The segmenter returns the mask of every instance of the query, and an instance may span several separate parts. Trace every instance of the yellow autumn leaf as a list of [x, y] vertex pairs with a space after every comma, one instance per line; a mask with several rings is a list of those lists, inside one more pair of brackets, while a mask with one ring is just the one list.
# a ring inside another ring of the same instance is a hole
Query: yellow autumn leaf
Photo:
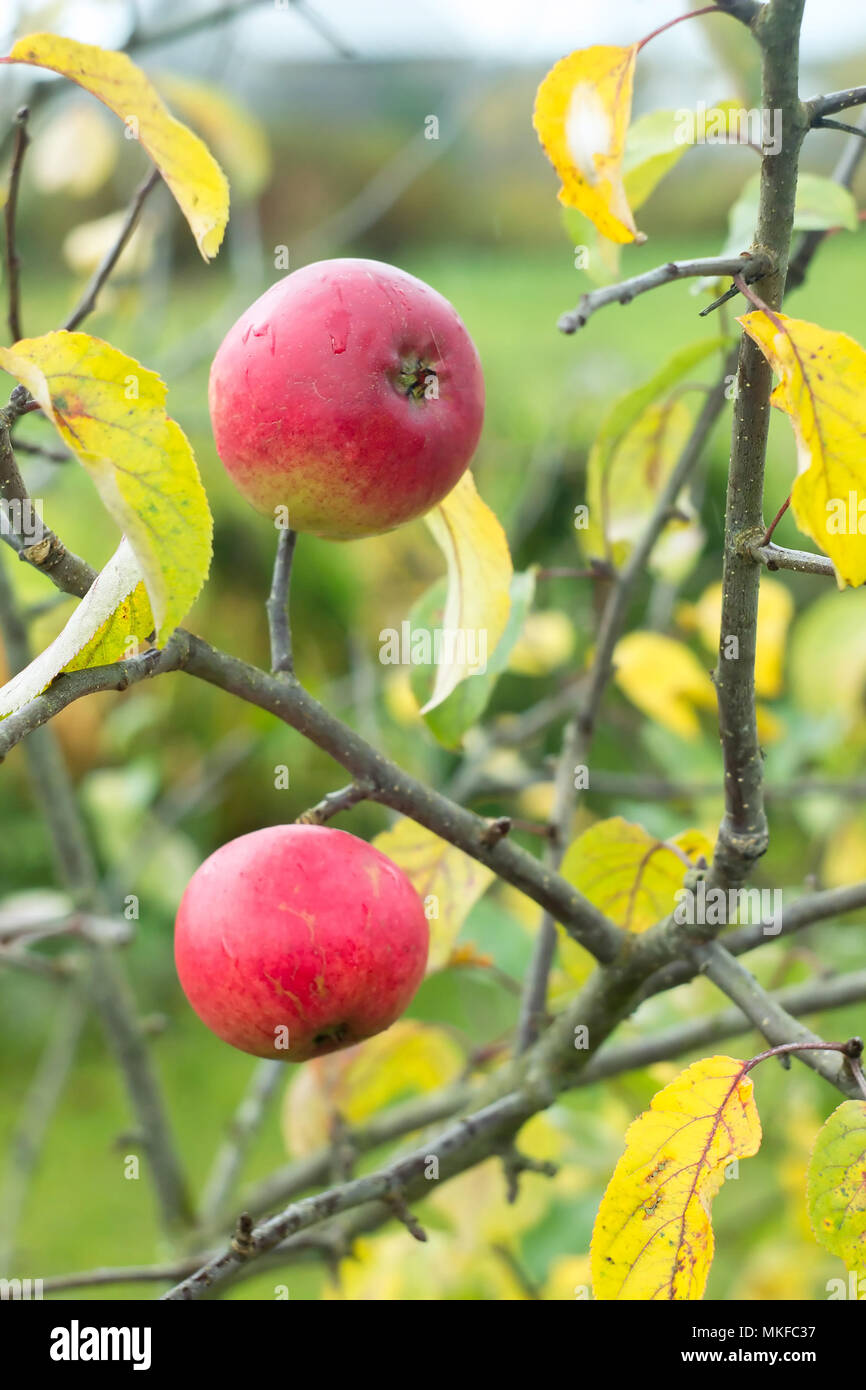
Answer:
[[615, 679], [623, 693], [650, 718], [683, 738], [694, 739], [700, 735], [699, 710], [716, 710], [716, 698], [712, 681], [706, 669], [687, 646], [661, 633], [638, 631], [625, 635], [614, 650]]
[[348, 1050], [312, 1060], [293, 1080], [285, 1094], [282, 1115], [282, 1129], [288, 1152], [297, 1157], [305, 1157], [329, 1143], [337, 1116], [351, 1126], [358, 1125], [396, 1101], [432, 1091], [457, 1079], [463, 1071], [466, 1057], [454, 1039], [444, 1028], [414, 1020], [398, 1020], [388, 1030]]
[[750, 1080], [741, 1061], [722, 1055], [695, 1062], [653, 1098], [651, 1106], [628, 1127], [625, 1148], [603, 1197], [593, 1231], [591, 1257], [594, 1298], [601, 1300], [697, 1300], [703, 1296], [715, 1247], [710, 1207], [722, 1184], [727, 1166], [733, 1159], [753, 1156], [761, 1144], [761, 1127]]
[[[785, 585], [768, 576], [762, 576], [759, 593], [757, 625], [757, 644], [755, 660], [755, 688], [758, 695], [769, 699], [778, 696], [783, 689], [783, 671], [788, 628], [794, 615], [794, 601]], [[717, 581], [707, 587], [696, 603], [680, 605], [677, 612], [678, 621], [685, 630], [698, 632], [706, 648], [714, 653], [718, 650], [722, 607], [722, 583]]]
[[158, 376], [102, 340], [80, 332], [59, 331], [17, 342], [12, 349], [0, 348], [0, 366], [30, 391], [67, 445], [89, 473], [108, 511], [126, 534], [144, 577], [157, 631], [160, 645], [185, 617], [207, 577], [211, 555], [212, 520], [191, 447], [179, 426], [165, 414], [166, 387]]
[[790, 417], [796, 438], [799, 472], [791, 490], [791, 507], [798, 527], [828, 555], [836, 568], [839, 587], [862, 585], [866, 579], [866, 384], [866, 350], [846, 334], [829, 331], [807, 321], [755, 311], [738, 320], [763, 353], [780, 379], [771, 396], [771, 403]]
[[848, 1270], [866, 1274], [866, 1101], [849, 1099], [836, 1108], [818, 1133], [810, 1162], [807, 1179], [807, 1202], [812, 1229], [819, 1243], [843, 1260]]
[[567, 880], [620, 927], [635, 933], [642, 932], [669, 914], [676, 905], [676, 892], [682, 888], [685, 875], [700, 855], [710, 863], [713, 846], [699, 830], [690, 830], [669, 841], [662, 841], [651, 835], [640, 825], [615, 817], [594, 823], [566, 849], [560, 871]]
[[575, 633], [573, 625], [565, 613], [558, 610], [547, 610], [539, 612], [530, 612], [525, 621], [519, 637], [512, 650], [508, 660], [508, 670], [527, 676], [544, 676], [561, 667], [572, 655], [575, 644]]
[[40, 694], [59, 673], [113, 663], [123, 656], [135, 654], [154, 630], [154, 621], [139, 567], [128, 541], [124, 539], [56, 638], [25, 667], [0, 689], [0, 718], [4, 718]]
[[420, 713], [427, 713], [441, 704], [462, 680], [485, 670], [506, 627], [510, 611], [509, 590], [514, 572], [505, 534], [498, 519], [477, 493], [472, 475], [468, 470], [444, 500], [424, 517], [428, 527], [447, 559], [448, 585], [443, 618], [445, 656], [438, 665], [433, 693]]
[[152, 83], [126, 55], [48, 33], [34, 33], [17, 41], [4, 62], [20, 62], [55, 71], [75, 82], [107, 105], [125, 123], [127, 138], [138, 139], [160, 171], [189, 224], [203, 258], [208, 261], [218, 253], [228, 218], [229, 194], [227, 179], [202, 140], [170, 114]]
[[430, 923], [430, 944], [427, 973], [443, 968], [447, 963], [462, 925], [475, 903], [485, 891], [494, 877], [493, 871], [410, 819], [402, 818], [393, 827], [377, 836], [372, 843], [404, 871], [421, 897]]
[[254, 198], [267, 185], [271, 171], [271, 158], [266, 130], [245, 106], [227, 92], [213, 85], [173, 73], [159, 73], [155, 80], [160, 91], [217, 153], [231, 180], [232, 189], [243, 198]]
[[592, 221], [601, 234], [616, 243], [642, 242], [646, 238], [637, 231], [624, 189], [622, 165], [631, 110], [633, 79], [638, 46], [623, 47], [599, 45], [575, 52], [558, 62], [542, 81], [537, 93], [533, 119], [537, 134], [563, 185], [558, 196], [564, 206], [576, 209]]

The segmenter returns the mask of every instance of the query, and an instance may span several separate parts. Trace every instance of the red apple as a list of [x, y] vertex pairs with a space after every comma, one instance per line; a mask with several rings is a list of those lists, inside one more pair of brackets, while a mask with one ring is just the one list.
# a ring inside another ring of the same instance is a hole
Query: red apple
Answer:
[[255, 508], [270, 515], [285, 505], [291, 528], [339, 540], [384, 533], [428, 511], [457, 484], [475, 449], [483, 422], [484, 384], [478, 353], [453, 305], [424, 282], [392, 266], [364, 259], [338, 259], [310, 264], [276, 283], [251, 306], [228, 332], [215, 357], [210, 376], [209, 403], [217, 451], [235, 485]]
[[175, 923], [175, 957], [180, 982], [192, 1008], [219, 1038], [252, 1055], [299, 1062], [350, 1046], [389, 1027], [405, 1010], [423, 977], [428, 956], [429, 928], [420, 897], [402, 870], [376, 848], [346, 832], [328, 827], [290, 824], [263, 829], [234, 839], [221, 847], [198, 868], [184, 892]]

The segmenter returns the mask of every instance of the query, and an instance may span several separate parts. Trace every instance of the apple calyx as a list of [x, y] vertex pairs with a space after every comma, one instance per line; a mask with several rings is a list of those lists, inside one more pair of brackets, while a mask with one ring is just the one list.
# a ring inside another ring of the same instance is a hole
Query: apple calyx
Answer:
[[437, 373], [433, 368], [417, 359], [414, 363], [405, 363], [398, 375], [397, 382], [402, 393], [416, 400], [423, 398], [427, 396], [430, 383], [437, 379]]

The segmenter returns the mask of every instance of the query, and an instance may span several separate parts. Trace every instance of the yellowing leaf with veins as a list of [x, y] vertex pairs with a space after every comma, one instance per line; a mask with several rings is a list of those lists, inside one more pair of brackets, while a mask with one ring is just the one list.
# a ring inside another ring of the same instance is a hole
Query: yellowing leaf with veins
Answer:
[[556, 64], [541, 83], [535, 101], [534, 126], [544, 149], [561, 180], [560, 202], [583, 213], [606, 238], [619, 244], [646, 240], [637, 230], [624, 192], [622, 168], [627, 128], [629, 124], [637, 47], [598, 46], [576, 51]]
[[407, 817], [397, 821], [393, 827], [377, 836], [372, 843], [398, 865], [409, 878], [424, 903], [430, 926], [430, 945], [427, 973], [443, 968], [447, 964], [463, 922], [494, 877], [493, 871]]
[[283, 1133], [288, 1151], [297, 1157], [305, 1157], [329, 1143], [337, 1116], [351, 1126], [358, 1125], [396, 1101], [435, 1090], [457, 1079], [464, 1071], [465, 1056], [453, 1037], [445, 1029], [419, 1021], [402, 1019], [382, 1033], [340, 1053], [314, 1059], [295, 1077], [285, 1094], [282, 1118]]
[[[759, 593], [755, 669], [755, 686], [757, 694], [766, 698], [774, 698], [782, 692], [787, 633], [794, 614], [794, 604], [789, 591], [782, 583], [768, 576], [762, 576]], [[682, 604], [676, 616], [687, 631], [698, 631], [705, 646], [712, 652], [718, 651], [722, 606], [722, 583], [710, 584], [695, 604]]]
[[668, 842], [657, 839], [639, 825], [616, 817], [595, 823], [568, 846], [559, 871], [569, 882], [619, 926], [633, 933], [643, 932], [673, 910], [686, 873], [699, 856], [712, 860], [712, 844], [700, 831], [690, 830]]
[[468, 470], [444, 500], [424, 517], [428, 527], [447, 559], [448, 587], [443, 618], [443, 658], [439, 663], [433, 693], [421, 712], [426, 713], [439, 706], [463, 679], [484, 670], [507, 626], [510, 609], [509, 591], [514, 571], [501, 522], [479, 496]]
[[697, 710], [717, 710], [715, 691], [708, 672], [691, 650], [681, 643], [661, 633], [638, 631], [623, 636], [614, 651], [615, 680], [625, 695], [650, 718], [683, 738], [694, 739], [701, 733]]
[[723, 1182], [727, 1165], [734, 1159], [755, 1155], [761, 1143], [761, 1126], [753, 1095], [753, 1086], [741, 1062], [725, 1055], [695, 1062], [653, 1098], [651, 1106], [630, 1125], [626, 1133], [626, 1147], [602, 1199], [590, 1244], [594, 1297], [600, 1300], [698, 1300], [703, 1296], [714, 1252], [714, 1238], [710, 1216], [712, 1202]]
[[54, 641], [0, 690], [0, 718], [6, 717], [44, 691], [59, 673], [113, 663], [125, 655], [132, 654], [153, 632], [154, 623], [139, 566], [128, 542], [124, 539]]
[[164, 413], [166, 389], [159, 376], [105, 342], [84, 333], [60, 331], [17, 342], [12, 349], [0, 348], [0, 367], [26, 386], [93, 480], [108, 511], [127, 536], [144, 577], [160, 644], [185, 617], [207, 577], [211, 555], [212, 520], [192, 451], [180, 427]]
[[842, 1103], [830, 1116], [818, 1134], [810, 1162], [807, 1179], [807, 1202], [812, 1230], [820, 1244], [843, 1260], [848, 1269], [866, 1277], [866, 1101], [849, 1100]]
[[124, 54], [48, 33], [34, 33], [17, 41], [4, 62], [20, 62], [55, 71], [82, 86], [119, 116], [131, 138], [138, 139], [160, 171], [189, 224], [203, 258], [208, 260], [217, 255], [228, 219], [229, 191], [225, 176], [202, 140], [170, 114], [148, 77]]
[[[866, 582], [866, 350], [846, 334], [829, 331], [811, 323], [777, 314], [771, 319], [762, 311], [755, 311], [738, 319], [781, 379], [771, 395], [771, 403], [790, 416], [797, 444], [799, 472], [791, 490], [791, 507], [798, 526], [831, 558], [836, 570], [839, 588]], [[864, 531], [860, 532], [861, 508]]]

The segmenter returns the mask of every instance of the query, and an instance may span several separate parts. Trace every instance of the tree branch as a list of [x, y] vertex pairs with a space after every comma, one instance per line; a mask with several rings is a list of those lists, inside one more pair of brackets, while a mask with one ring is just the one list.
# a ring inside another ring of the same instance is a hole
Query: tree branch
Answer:
[[613, 960], [624, 940], [624, 934], [563, 879], [547, 870], [538, 860], [505, 838], [490, 846], [484, 840], [488, 822], [410, 776], [328, 712], [294, 680], [271, 676], [189, 635], [190, 651], [184, 667], [190, 674], [271, 712], [333, 757], [360, 783], [371, 788], [369, 797], [415, 820], [484, 864], [547, 909], [600, 960]]
[[[823, 1043], [821, 1039], [795, 1018], [757, 982], [748, 970], [741, 964], [717, 941], [698, 948], [695, 952], [701, 971], [729, 997], [772, 1045], [791, 1043]], [[798, 1051], [796, 1055], [809, 1067], [849, 1097], [860, 1098], [860, 1089], [841, 1056], [823, 1051]]]
[[[168, 1301], [186, 1301], [201, 1298], [229, 1279], [244, 1263], [274, 1249], [284, 1240], [330, 1217], [372, 1201], [387, 1203], [396, 1191], [406, 1202], [429, 1191], [430, 1151], [429, 1145], [393, 1162], [389, 1167], [301, 1200], [249, 1232], [240, 1250], [235, 1242], [162, 1297]], [[522, 1094], [512, 1094], [499, 1099], [483, 1109], [461, 1119], [435, 1139], [435, 1151], [440, 1179], [461, 1171], [492, 1151], [498, 1143], [512, 1136], [536, 1107]]]
[[[826, 229], [803, 232], [795, 253], [790, 262], [786, 286], [786, 293], [790, 293], [800, 287], [804, 281], [811, 261], [818, 248], [828, 235]], [[834, 181], [847, 188], [852, 186], [856, 172], [866, 150], [866, 141], [858, 137], [852, 137], [845, 145], [832, 175]], [[862, 130], [866, 134], [866, 112], [859, 123]]]
[[[762, 352], [745, 333], [741, 339], [727, 496], [719, 656], [715, 676], [724, 767], [726, 807], [715, 850], [712, 881], [723, 886], [742, 883], [767, 847], [768, 831], [762, 796], [763, 758], [757, 737], [754, 674], [760, 568], [750, 551], [764, 537], [763, 494], [772, 371]], [[782, 111], [783, 129], [782, 147], [777, 156], [765, 155], [762, 160], [758, 220], [755, 245], [770, 255], [774, 267], [765, 278], [764, 299], [775, 310], [782, 302], [792, 233], [800, 147], [808, 126], [797, 91], [799, 34], [805, 0], [774, 0], [756, 17], [755, 30], [763, 49], [763, 108]]]
[[734, 257], [716, 257], [670, 262], [614, 285], [604, 286], [584, 294], [576, 308], [562, 315], [557, 325], [564, 334], [572, 334], [584, 326], [593, 313], [611, 303], [628, 304], [639, 295], [674, 281], [692, 277], [720, 277], [741, 274], [749, 281], [760, 279], [770, 271], [771, 263], [770, 257], [762, 252], [753, 252]]
[[[329, 1221], [334, 1215], [360, 1208], [358, 1223], [344, 1231], [334, 1245], [348, 1245], [353, 1235], [382, 1224], [393, 1215], [388, 1206], [388, 1195], [395, 1187], [415, 1201], [429, 1191], [430, 1157], [439, 1158], [439, 1179], [455, 1175], [496, 1152], [506, 1137], [534, 1113], [550, 1102], [551, 1095], [530, 1095], [514, 1092], [459, 1121], [443, 1133], [367, 1177], [348, 1182], [301, 1201], [251, 1231], [243, 1253], [230, 1249], [203, 1262], [200, 1270], [164, 1296], [168, 1300], [200, 1299], [236, 1276], [244, 1264], [274, 1250], [289, 1261], [293, 1254], [291, 1235]], [[689, 1052], [745, 1031], [752, 1020], [740, 1007], [706, 1020], [689, 1021], [654, 1037], [626, 1043], [597, 1054], [578, 1075], [564, 1081], [561, 1087], [582, 1086]], [[786, 1006], [805, 1012], [840, 1006], [866, 998], [866, 970], [855, 976], [817, 982], [768, 997], [774, 1018], [783, 1013], [802, 1041], [821, 1041], [785, 1012]], [[849, 1080], [819, 1054], [819, 1072], [844, 1092]], [[308, 1180], [311, 1161], [297, 1166], [296, 1187]], [[328, 1154], [314, 1156], [312, 1162], [320, 1172]], [[758, 1028], [767, 1037], [766, 1025]]]

